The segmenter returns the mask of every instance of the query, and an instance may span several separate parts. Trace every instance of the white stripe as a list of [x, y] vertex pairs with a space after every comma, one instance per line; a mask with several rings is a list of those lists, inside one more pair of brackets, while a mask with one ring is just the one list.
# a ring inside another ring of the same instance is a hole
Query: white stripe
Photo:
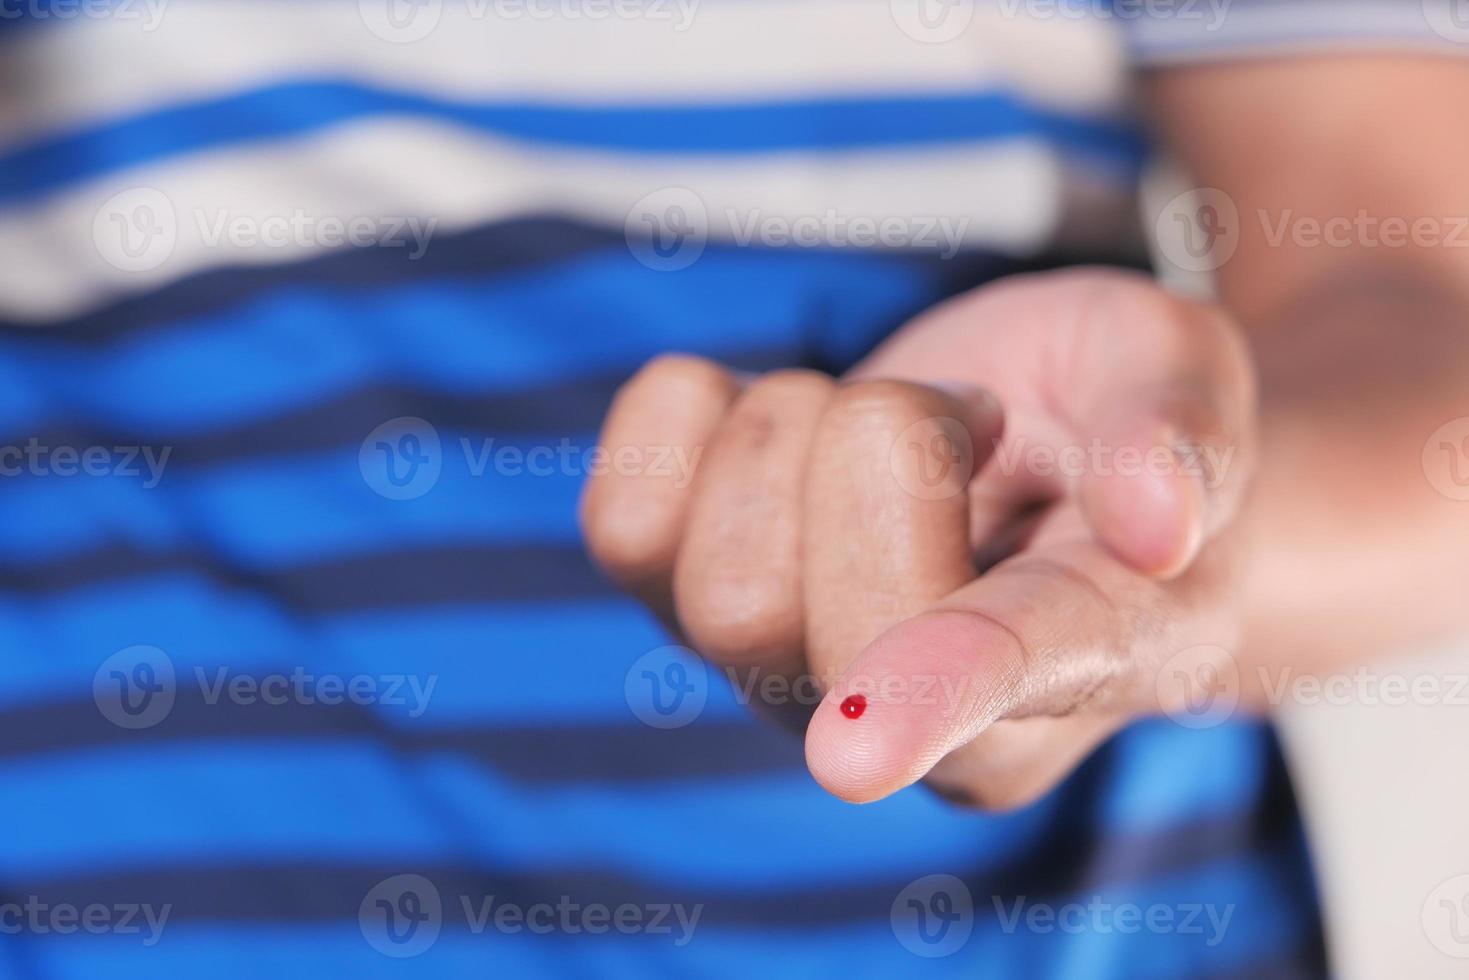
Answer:
[[[420, 0], [429, 14], [438, 9], [431, 33], [411, 43], [390, 43], [367, 27], [390, 0], [212, 0], [208, 3], [132, 0], [121, 14], [77, 20], [55, 30], [16, 31], [0, 51], [0, 149], [105, 119], [125, 117], [158, 105], [210, 98], [287, 79], [320, 78], [349, 79], [452, 98], [542, 100], [605, 103], [783, 99], [861, 93], [894, 94], [990, 90], [1000, 85], [1050, 107], [1101, 113], [1121, 104], [1125, 89], [1120, 39], [1113, 26], [1074, 18], [1034, 18], [1019, 0], [637, 0]], [[539, 12], [568, 2], [602, 10], [616, 2], [643, 14], [615, 19], [562, 16], [542, 20], [512, 13], [528, 3]], [[913, 13], [929, 6], [958, 18], [946, 22], [965, 29], [954, 39], [925, 32]], [[155, 25], [144, 3], [163, 3]]]
[[[342, 244], [333, 222], [359, 221], [364, 239], [397, 241], [414, 252], [413, 228], [398, 224], [410, 218], [437, 235], [519, 215], [556, 213], [621, 228], [646, 194], [668, 186], [691, 189], [706, 212], [710, 237], [735, 240], [757, 220], [761, 242], [773, 244], [781, 226], [798, 219], [809, 227], [836, 222], [836, 233], [818, 232], [840, 246], [861, 222], [895, 221], [919, 246], [949, 244], [922, 238], [925, 223], [943, 217], [963, 245], [1025, 254], [1047, 244], [1060, 220], [1063, 168], [1050, 149], [1038, 142], [990, 143], [841, 155], [773, 154], [751, 159], [632, 157], [530, 149], [514, 142], [487, 140], [435, 122], [400, 120], [345, 125], [303, 141], [195, 156], [115, 175], [6, 214], [0, 236], [0, 316], [44, 321], [75, 314], [119, 295], [147, 291], [199, 270], [231, 264], [290, 262]], [[252, 242], [229, 231], [272, 232], [271, 243]], [[144, 254], [131, 256], [120, 248], [125, 240]]]
[[[1283, 0], [1244, 2], [1229, 0], [1197, 0], [1190, 6], [1180, 5], [1168, 12], [1116, 18], [1127, 30], [1135, 62], [1158, 64], [1327, 50], [1424, 49], [1447, 54], [1469, 54], [1469, 5], [1462, 0]], [[1134, 9], [1147, 10], [1146, 3]]]

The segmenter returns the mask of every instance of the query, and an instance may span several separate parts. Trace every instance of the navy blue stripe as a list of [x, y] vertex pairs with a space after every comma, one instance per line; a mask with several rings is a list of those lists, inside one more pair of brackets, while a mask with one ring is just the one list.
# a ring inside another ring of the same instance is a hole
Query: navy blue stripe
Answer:
[[[784, 731], [745, 717], [726, 721], [704, 719], [678, 730], [662, 731], [635, 722], [508, 725], [443, 728], [397, 726], [369, 708], [351, 703], [242, 703], [227, 698], [208, 701], [199, 686], [178, 685], [172, 710], [153, 727], [124, 731], [106, 719], [91, 698], [32, 704], [0, 712], [0, 759], [18, 759], [36, 754], [242, 739], [293, 739], [307, 745], [314, 741], [369, 738], [405, 758], [418, 753], [458, 752], [510, 777], [532, 783], [619, 782], [674, 782], [683, 779], [791, 772], [805, 769], [802, 742]], [[1118, 748], [1114, 742], [1093, 755], [1073, 781], [1097, 780], [1115, 768]], [[1266, 798], [1293, 792], [1273, 740], [1267, 758]], [[1098, 796], [1078, 796], [1069, 812], [1088, 823], [1108, 825]], [[1095, 812], [1080, 812], [1083, 799]]]
[[663, 731], [639, 724], [629, 715], [627, 724], [605, 724], [441, 729], [396, 727], [359, 704], [240, 704], [225, 698], [210, 704], [197, 687], [180, 684], [172, 711], [154, 727], [127, 732], [106, 720], [92, 700], [36, 704], [0, 713], [0, 758], [19, 758], [39, 753], [102, 750], [109, 747], [236, 739], [293, 739], [306, 746], [314, 741], [369, 738], [406, 758], [419, 753], [457, 752], [512, 778], [530, 783], [637, 782], [792, 772], [805, 768], [801, 743], [786, 733], [748, 719], [735, 722], [703, 721], [675, 731]]
[[1311, 929], [1300, 945], [1282, 954], [1276, 954], [1242, 968], [1204, 975], [1197, 980], [1324, 980], [1332, 975], [1329, 968], [1324, 933], [1319, 929]]
[[[298, 742], [301, 747], [367, 739], [404, 759], [420, 754], [456, 753], [512, 778], [529, 784], [622, 783], [675, 783], [689, 779], [719, 779], [804, 771], [804, 752], [799, 738], [748, 717], [727, 720], [703, 719], [681, 729], [662, 731], [629, 720], [616, 722], [440, 727], [398, 726], [376, 711], [357, 704], [238, 702], [228, 698], [209, 701], [200, 687], [179, 684], [171, 711], [153, 727], [124, 731], [108, 721], [90, 698], [33, 704], [0, 713], [0, 759], [25, 759], [39, 754], [105, 750], [121, 746], [133, 751], [179, 743], [195, 746], [243, 739]], [[1069, 803], [1060, 810], [1086, 826], [1110, 827], [1102, 784], [1114, 781], [1126, 742], [1114, 741], [1100, 750], [1062, 787]], [[1267, 734], [1261, 784], [1241, 805], [1253, 805], [1258, 799], [1294, 812], [1291, 788], [1277, 747]], [[1272, 821], [1268, 807], [1251, 818]], [[1114, 855], [1117, 860], [1130, 860], [1125, 848]]]
[[[1007, 935], [996, 920], [984, 920], [960, 953], [922, 966], [883, 923], [860, 923], [823, 930], [697, 930], [688, 945], [674, 945], [679, 926], [659, 936], [487, 934], [445, 930], [425, 956], [390, 960], [368, 945], [357, 928], [339, 923], [308, 930], [278, 923], [192, 927], [174, 942], [169, 931], [156, 946], [79, 942], [34, 944], [44, 966], [25, 976], [46, 980], [64, 977], [152, 980], [162, 977], [270, 977], [274, 980], [319, 980], [323, 977], [389, 977], [399, 980], [442, 980], [447, 977], [559, 978], [573, 976], [615, 980], [645, 980], [650, 977], [744, 977], [756, 963], [762, 975], [778, 978], [835, 977], [885, 980], [892, 977], [1046, 978], [1072, 980], [1126, 977], [1130, 980], [1198, 980], [1201, 968], [1212, 963], [1264, 962], [1270, 954], [1288, 955], [1292, 939], [1310, 930], [1309, 911], [1291, 909], [1272, 875], [1255, 860], [1247, 870], [1210, 869], [1199, 881], [1199, 889], [1250, 912], [1248, 932], [1230, 931], [1229, 941], [1214, 949], [1205, 948], [1199, 936], [1110, 935], [1105, 937], [1048, 935], [1017, 930]], [[1177, 899], [1166, 890], [1149, 889], [1143, 899], [1167, 904]], [[233, 964], [235, 972], [224, 974], [222, 964]]]
[[615, 596], [616, 591], [591, 564], [580, 547], [542, 542], [496, 546], [445, 546], [395, 549], [261, 571], [236, 567], [196, 551], [152, 552], [119, 541], [79, 554], [26, 566], [0, 566], [0, 592], [32, 596], [69, 591], [112, 581], [184, 574], [219, 589], [258, 591], [294, 614], [310, 615], [455, 603], [565, 600]]
[[[705, 262], [698, 275], [654, 281], [619, 248], [553, 266], [537, 276], [483, 281], [434, 280], [402, 293], [382, 284], [350, 290], [283, 287], [221, 317], [199, 317], [119, 347], [116, 358], [100, 359], [66, 327], [11, 332], [0, 338], [0, 372], [13, 379], [4, 398], [10, 425], [0, 424], [0, 445], [22, 445], [34, 436], [41, 445], [168, 445], [175, 463], [211, 464], [236, 459], [342, 447], [342, 435], [365, 433], [390, 416], [417, 414], [451, 430], [482, 431], [487, 424], [500, 436], [592, 433], [614, 386], [652, 354], [671, 349], [694, 350], [752, 372], [790, 364], [838, 371], [913, 312], [967, 282], [906, 262], [876, 257], [787, 256], [726, 250]], [[691, 328], [683, 304], [717, 294], [720, 313]], [[601, 306], [608, 329], [578, 345], [593, 305]], [[317, 358], [281, 364], [282, 345], [309, 342]], [[410, 356], [394, 358], [362, 349], [363, 335], [381, 346], [401, 345]], [[533, 326], [548, 341], [533, 355], [520, 335]], [[577, 361], [577, 370], [554, 370], [556, 350]], [[136, 322], [125, 308], [108, 322], [124, 330]], [[435, 304], [428, 324], [410, 312], [418, 304]], [[547, 377], [515, 381], [514, 363]], [[523, 357], [518, 362], [496, 353], [504, 342]], [[756, 299], [748, 288], [757, 279], [767, 284]]]
[[1026, 105], [1004, 92], [886, 98], [852, 98], [741, 105], [588, 106], [465, 102], [343, 81], [311, 80], [290, 82], [218, 98], [177, 105], [33, 143], [0, 156], [0, 202], [17, 201], [116, 170], [230, 145], [293, 137], [362, 118], [405, 115], [458, 125], [473, 130], [545, 144], [640, 153], [759, 153], [798, 150], [830, 150], [1043, 137], [1067, 149], [1137, 170], [1143, 156], [1142, 143], [1133, 128], [1117, 122], [1071, 116]]
[[[168, 465], [201, 467], [234, 464], [248, 460], [357, 447], [365, 435], [389, 418], [410, 415], [426, 419], [441, 432], [474, 439], [483, 434], [503, 443], [520, 436], [580, 438], [597, 431], [616, 391], [640, 365], [633, 365], [584, 377], [516, 390], [464, 394], [386, 383], [357, 388], [319, 403], [303, 405], [280, 413], [196, 432], [152, 434], [100, 424], [60, 425], [9, 432], [0, 422], [0, 446], [24, 447], [32, 438], [41, 446], [131, 446], [143, 439], [158, 449], [169, 447]], [[731, 350], [720, 355], [721, 363], [740, 371], [762, 372], [790, 366], [820, 366], [814, 351], [806, 349], [800, 336], [793, 336], [790, 345], [760, 350]]]
[[[186, 319], [199, 320], [214, 312], [234, 308], [264, 294], [299, 287], [322, 289], [385, 288], [408, 282], [485, 279], [577, 258], [592, 252], [627, 248], [623, 231], [550, 216], [533, 216], [489, 224], [459, 233], [436, 235], [432, 246], [418, 260], [409, 260], [402, 249], [370, 248], [335, 250], [296, 262], [211, 269], [163, 284], [155, 290], [123, 298], [85, 313], [44, 324], [0, 318], [0, 337], [7, 343], [29, 343], [43, 348], [101, 345]], [[940, 297], [1015, 272], [1035, 271], [1080, 263], [1116, 263], [1116, 257], [1044, 255], [1021, 260], [986, 252], [963, 252], [949, 261], [927, 253], [872, 250], [867, 257], [919, 268], [934, 282], [934, 293]]]
[[40, 345], [105, 343], [144, 329], [237, 306], [254, 296], [303, 284], [323, 288], [384, 287], [399, 283], [444, 279], [481, 279], [567, 259], [598, 250], [626, 247], [623, 231], [548, 216], [526, 216], [452, 234], [438, 235], [420, 258], [411, 261], [402, 249], [384, 248], [339, 249], [291, 263], [217, 268], [203, 271], [73, 317], [40, 325], [24, 321], [0, 319], [0, 333], [8, 342], [31, 341]]
[[[647, 881], [624, 873], [588, 867], [548, 870], [532, 875], [462, 866], [406, 867], [386, 862], [369, 867], [286, 863], [275, 865], [202, 864], [10, 882], [11, 887], [54, 904], [135, 903], [174, 907], [170, 922], [291, 922], [300, 924], [355, 920], [362, 898], [381, 880], [407, 872], [424, 875], [445, 895], [496, 895], [509, 905], [556, 904], [560, 895], [579, 905], [680, 903], [706, 906], [704, 925], [711, 928], [765, 926], [787, 929], [888, 920], [893, 899], [909, 881], [879, 878], [843, 887], [780, 891], [678, 886]], [[1042, 853], [1027, 852], [1002, 865], [957, 872], [975, 896], [1025, 895], [1032, 901], [1101, 892], [1113, 887], [1196, 868], [1215, 861], [1265, 851], [1282, 877], [1300, 879], [1294, 841], [1297, 824], [1288, 798], [1276, 795], [1258, 820], [1242, 820], [1235, 813], [1141, 837], [1102, 839], [1085, 820], [1066, 816], [1045, 835], [1055, 845]], [[1095, 767], [1061, 789], [1080, 803], [1102, 772]], [[447, 927], [464, 926], [460, 908], [445, 908]], [[977, 902], [976, 915], [995, 915], [994, 905]]]
[[600, 251], [517, 275], [417, 282], [391, 288], [283, 289], [202, 320], [190, 320], [102, 352], [0, 347], [0, 413], [16, 428], [35, 428], [68, 408], [88, 419], [107, 419], [155, 436], [231, 425], [241, 418], [281, 413], [372, 384], [405, 383], [462, 394], [546, 384], [620, 367], [629, 372], [658, 352], [683, 349], [717, 357], [748, 349], [800, 346], [854, 356], [934, 298], [932, 280], [922, 268], [872, 255], [727, 249], [713, 250], [698, 263], [671, 276], [644, 268], [624, 249]]

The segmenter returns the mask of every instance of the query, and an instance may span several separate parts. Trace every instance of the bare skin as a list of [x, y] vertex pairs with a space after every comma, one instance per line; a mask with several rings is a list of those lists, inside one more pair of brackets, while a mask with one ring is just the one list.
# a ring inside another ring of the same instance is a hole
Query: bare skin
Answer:
[[[1469, 66], [1447, 60], [1356, 57], [1251, 63], [1163, 72], [1144, 80], [1159, 131], [1204, 185], [1226, 191], [1242, 214], [1240, 250], [1220, 271], [1221, 306], [1174, 298], [1145, 277], [1088, 268], [1012, 279], [961, 296], [917, 318], [841, 380], [797, 371], [744, 380], [707, 361], [671, 355], [651, 363], [619, 393], [603, 429], [603, 446], [701, 448], [698, 476], [687, 488], [664, 476], [603, 474], [588, 483], [581, 514], [591, 554], [712, 662], [737, 674], [811, 675], [826, 693], [806, 725], [807, 764], [820, 784], [846, 801], [873, 801], [921, 780], [952, 799], [989, 808], [1016, 807], [1042, 794], [1130, 719], [1170, 709], [1190, 691], [1167, 684], [1165, 666], [1193, 647], [1226, 650], [1250, 695], [1255, 666], [1326, 670], [1468, 626], [1461, 586], [1469, 577], [1469, 506], [1436, 493], [1419, 462], [1423, 442], [1442, 422], [1469, 413], [1469, 248], [1314, 247], [1265, 235], [1257, 212], [1415, 218], [1469, 215], [1469, 127], [1444, 125], [1469, 98]], [[1100, 446], [1078, 472], [1035, 463]], [[854, 691], [870, 701], [860, 721], [844, 718], [836, 706]]]

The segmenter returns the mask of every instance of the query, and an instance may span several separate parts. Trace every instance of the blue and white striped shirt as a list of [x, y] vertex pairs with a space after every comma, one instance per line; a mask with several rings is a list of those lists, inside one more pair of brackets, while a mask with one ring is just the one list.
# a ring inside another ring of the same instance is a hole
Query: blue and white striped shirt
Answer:
[[[799, 743], [750, 719], [720, 677], [692, 674], [702, 706], [670, 727], [644, 723], [635, 666], [668, 641], [652, 620], [593, 573], [579, 546], [573, 508], [610, 392], [649, 356], [678, 348], [754, 370], [799, 364], [839, 371], [910, 316], [952, 293], [1011, 271], [1088, 257], [1138, 261], [1133, 194], [1148, 152], [1128, 99], [1133, 65], [1361, 42], [1459, 43], [1412, 4], [1282, 2], [1175, 2], [1173, 16], [1136, 15], [1140, 6], [1011, 0], [210, 0], [0, 3], [0, 892], [0, 977], [673, 976], [1312, 977], [1325, 969], [1314, 886], [1289, 781], [1269, 727], [1241, 722], [1198, 731], [1155, 721], [1125, 731], [1040, 804], [999, 817], [953, 809], [917, 789], [860, 809], [829, 798], [806, 775]], [[1169, 910], [1171, 926], [1124, 927], [1121, 910]], [[905, 911], [917, 888], [931, 923]]]

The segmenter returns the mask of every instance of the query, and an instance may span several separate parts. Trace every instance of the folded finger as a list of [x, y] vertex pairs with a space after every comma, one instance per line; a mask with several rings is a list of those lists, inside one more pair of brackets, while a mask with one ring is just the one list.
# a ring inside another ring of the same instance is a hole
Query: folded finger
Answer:
[[768, 671], [790, 676], [801, 669], [805, 623], [802, 596], [801, 535], [805, 465], [819, 419], [836, 386], [831, 378], [814, 371], [778, 371], [754, 381], [740, 394], [717, 429], [700, 465], [698, 490], [688, 515], [674, 575], [674, 593], [678, 617], [691, 644], [714, 662], [743, 671]]
[[694, 356], [664, 355], [649, 363], [618, 391], [604, 423], [598, 446], [603, 463], [587, 481], [580, 503], [580, 522], [589, 553], [611, 578], [667, 619], [672, 614], [671, 581], [675, 559], [693, 496], [693, 473], [708, 441], [740, 388], [736, 379], [718, 364]]
[[1002, 422], [997, 402], [979, 391], [963, 396], [908, 382], [872, 380], [845, 385], [832, 397], [817, 428], [806, 473], [803, 554], [807, 651], [813, 670], [827, 680], [880, 633], [922, 610], [975, 575], [970, 548], [968, 483], [977, 466], [984, 462]]

